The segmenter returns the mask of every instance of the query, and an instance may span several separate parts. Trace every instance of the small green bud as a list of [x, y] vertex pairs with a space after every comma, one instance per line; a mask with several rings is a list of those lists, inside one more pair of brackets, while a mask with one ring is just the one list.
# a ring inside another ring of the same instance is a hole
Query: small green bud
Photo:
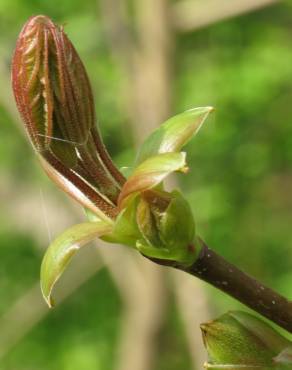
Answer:
[[140, 240], [139, 247], [141, 252], [149, 257], [159, 258], [163, 258], [187, 264], [193, 263], [199, 252], [194, 250], [193, 245], [195, 237], [195, 222], [189, 204], [177, 190], [171, 193], [167, 193], [162, 191], [149, 191], [142, 194], [137, 209], [137, 223], [144, 240]]
[[245, 312], [236, 311], [224, 314], [216, 320], [201, 325], [203, 340], [208, 353], [209, 361], [209, 368], [214, 368], [222, 366], [230, 366], [227, 368], [236, 369], [244, 366], [249, 369], [254, 367], [258, 367], [263, 370], [274, 369], [280, 369], [276, 363], [275, 358], [285, 349], [292, 344], [263, 321]]

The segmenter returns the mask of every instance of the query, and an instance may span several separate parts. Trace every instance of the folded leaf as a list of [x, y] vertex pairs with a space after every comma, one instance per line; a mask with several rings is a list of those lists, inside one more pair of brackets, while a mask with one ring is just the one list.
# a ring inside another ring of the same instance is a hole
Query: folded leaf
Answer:
[[191, 137], [197, 133], [208, 115], [213, 109], [212, 107], [202, 107], [200, 108], [194, 108], [186, 111], [169, 119], [151, 134], [143, 143], [136, 159], [136, 164], [139, 164], [148, 158], [160, 153], [173, 152], [178, 152], [191, 138]]
[[75, 225], [67, 230], [56, 239], [48, 248], [43, 259], [41, 267], [41, 287], [42, 293], [50, 308], [53, 306], [53, 301], [51, 295], [53, 287], [63, 272], [76, 252], [84, 245], [95, 238], [110, 232], [112, 228], [111, 224], [101, 221], [93, 223], [89, 222]]
[[171, 173], [176, 171], [180, 171], [184, 172], [187, 170], [186, 163], [186, 153], [180, 152], [182, 153], [163, 153], [147, 159], [136, 168], [133, 173], [124, 185], [121, 191], [119, 198], [119, 207], [123, 208], [126, 202], [130, 195], [148, 190], [156, 186], [160, 183]]

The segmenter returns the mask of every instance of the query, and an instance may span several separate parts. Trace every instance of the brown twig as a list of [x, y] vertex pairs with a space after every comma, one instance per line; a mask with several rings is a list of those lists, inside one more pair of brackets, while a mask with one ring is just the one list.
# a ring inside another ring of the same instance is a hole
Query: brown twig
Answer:
[[292, 302], [245, 273], [219, 255], [208, 247], [203, 241], [198, 239], [202, 246], [199, 256], [193, 264], [189, 266], [185, 266], [177, 263], [168, 261], [154, 260], [157, 263], [173, 267], [186, 272], [212, 285], [236, 299], [248, 307], [277, 324], [288, 331], [292, 333]]

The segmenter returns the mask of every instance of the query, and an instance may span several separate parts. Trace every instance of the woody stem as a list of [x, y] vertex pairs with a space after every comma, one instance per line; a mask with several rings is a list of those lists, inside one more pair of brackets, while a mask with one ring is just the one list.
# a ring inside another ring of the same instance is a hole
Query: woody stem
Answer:
[[267, 287], [242, 271], [209, 248], [200, 238], [198, 241], [202, 247], [199, 255], [195, 262], [190, 266], [186, 266], [168, 261], [160, 261], [155, 258], [155, 262], [163, 265], [167, 265], [186, 272], [210, 284], [231, 296], [263, 316], [269, 319], [289, 332], [292, 332], [292, 302], [271, 289]]

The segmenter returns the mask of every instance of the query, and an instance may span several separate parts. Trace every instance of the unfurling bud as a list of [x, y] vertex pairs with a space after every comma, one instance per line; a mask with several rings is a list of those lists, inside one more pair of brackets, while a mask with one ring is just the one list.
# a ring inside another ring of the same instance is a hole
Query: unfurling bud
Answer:
[[[237, 311], [225, 313], [216, 320], [201, 325], [202, 332], [204, 343], [208, 353], [209, 363], [206, 367], [212, 369], [222, 368], [239, 369], [243, 367], [249, 369], [269, 370], [272, 369], [290, 369], [290, 367], [286, 367], [287, 362], [280, 358], [281, 354], [287, 354], [292, 343], [279, 334], [267, 324], [263, 321], [245, 312]], [[287, 361], [287, 356], [282, 355]], [[288, 366], [292, 366], [290, 361]]]
[[83, 205], [89, 221], [73, 226], [53, 241], [46, 252], [41, 269], [41, 285], [43, 294], [48, 304], [52, 306], [51, 294], [54, 286], [75, 253], [85, 244], [97, 237], [114, 243], [125, 244], [136, 249], [147, 257], [169, 260], [188, 265], [193, 263], [198, 254], [198, 249], [192, 247], [195, 237], [195, 226], [190, 207], [180, 193], [175, 191], [168, 193], [163, 190], [163, 182], [172, 172], [187, 172], [186, 155], [181, 149], [191, 137], [195, 135], [212, 109], [208, 107], [189, 110], [168, 120], [152, 133], [143, 145], [136, 161], [136, 166], [127, 181], [114, 165], [105, 148], [95, 124], [95, 113], [92, 90], [84, 67], [76, 51], [61, 27], [56, 26], [48, 17], [41, 15], [30, 18], [23, 28], [18, 39], [12, 63], [12, 79], [14, 95], [28, 135], [38, 157], [47, 174], [57, 185]]
[[[61, 28], [55, 25], [48, 17], [40, 15], [30, 18], [21, 31], [13, 58], [12, 73], [13, 89], [18, 108], [24, 121], [27, 132], [36, 151], [41, 157], [43, 166], [50, 176], [69, 193], [84, 205], [94, 211], [98, 208], [109, 217], [113, 218], [116, 213], [117, 198], [124, 180], [122, 176], [114, 166], [105, 149], [99, 134], [95, 126], [95, 112], [91, 87], [84, 67], [75, 49]], [[80, 189], [88, 200], [84, 202], [84, 196], [80, 197], [75, 189]], [[63, 185], [67, 182], [71, 183], [71, 187]]]
[[38, 16], [30, 19], [24, 27], [19, 37], [13, 61], [13, 87], [18, 107], [25, 122], [28, 132], [33, 144], [38, 151], [47, 150], [55, 139], [71, 142], [77, 145], [83, 145], [88, 139], [89, 133], [94, 124], [93, 100], [91, 90], [85, 70], [75, 50], [63, 31], [54, 25], [51, 20], [44, 16]]
[[[136, 218], [138, 227], [143, 238], [138, 239], [137, 246], [140, 251], [149, 255], [149, 257], [169, 259], [182, 262], [187, 265], [192, 264], [197, 256], [192, 246], [195, 239], [195, 222], [189, 204], [177, 190], [170, 193], [159, 191], [153, 191], [149, 192], [145, 192], [139, 201], [137, 208]], [[147, 253], [151, 245], [151, 254]]]

